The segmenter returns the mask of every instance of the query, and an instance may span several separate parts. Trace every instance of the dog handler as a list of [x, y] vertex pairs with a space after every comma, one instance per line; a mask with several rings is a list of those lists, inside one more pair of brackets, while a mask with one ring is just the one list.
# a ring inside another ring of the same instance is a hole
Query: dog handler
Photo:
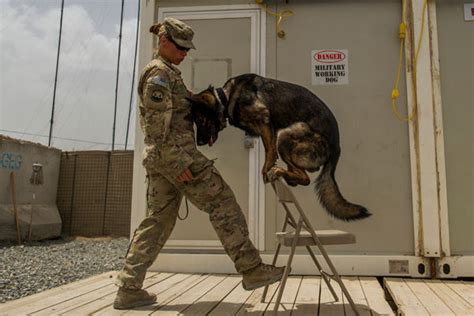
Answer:
[[173, 66], [181, 64], [190, 48], [195, 48], [192, 42], [194, 33], [190, 27], [177, 19], [167, 18], [163, 22], [152, 26], [149, 31], [159, 36], [159, 50], [157, 55], [142, 71], [138, 87], [140, 124], [145, 136], [145, 146], [143, 165], [146, 169], [148, 182], [147, 197], [147, 216], [141, 223], [135, 233], [122, 270], [118, 275], [116, 283], [119, 287], [113, 306], [117, 309], [126, 309], [154, 303], [157, 296], [142, 289], [143, 282], [147, 270], [155, 260], [173, 230], [183, 195], [200, 209], [208, 213], [211, 222], [227, 253], [234, 263], [236, 270], [243, 275], [243, 288], [250, 290], [281, 280], [284, 268], [263, 264], [260, 255], [250, 240], [246, 221], [233, 192], [210, 161], [202, 154], [196, 148], [190, 105], [185, 99], [189, 93], [184, 84], [178, 69]]

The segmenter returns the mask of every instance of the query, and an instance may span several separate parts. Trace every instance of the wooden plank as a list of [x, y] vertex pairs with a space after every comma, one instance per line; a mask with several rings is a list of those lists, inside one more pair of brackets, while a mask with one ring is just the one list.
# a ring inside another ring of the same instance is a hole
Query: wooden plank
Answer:
[[[115, 272], [111, 273], [109, 272], [96, 279], [94, 278], [89, 279], [89, 282], [81, 282], [80, 287], [75, 287], [74, 283], [70, 284], [66, 290], [63, 286], [61, 291], [46, 291], [50, 295], [39, 295], [33, 300], [26, 300], [26, 303], [12, 307], [4, 306], [5, 312], [0, 312], [0, 315], [16, 315], [36, 312], [48, 307], [58, 304], [66, 300], [69, 300], [94, 290], [102, 288], [107, 286], [115, 281], [114, 277], [116, 273]], [[21, 304], [21, 299], [17, 302]]]
[[454, 291], [440, 280], [423, 280], [433, 291], [454, 313], [459, 314], [470, 315], [474, 314], [474, 308], [466, 301]]
[[252, 316], [263, 315], [271, 299], [275, 294], [277, 287], [278, 289], [279, 281], [269, 286], [265, 302], [261, 302], [261, 297], [262, 299], [264, 287], [257, 288], [250, 296], [236, 315], [237, 316], [246, 315], [251, 314]]
[[202, 282], [207, 279], [210, 275], [194, 274], [179, 274], [180, 278], [187, 277], [180, 282], [175, 282], [167, 287], [162, 287], [166, 290], [157, 292], [156, 301], [157, 303], [152, 305], [140, 307], [135, 308], [124, 313], [123, 315], [146, 315], [150, 314], [177, 297], [191, 288], [197, 284]]
[[363, 290], [369, 307], [373, 315], [394, 315], [394, 313], [389, 305], [385, 299], [384, 291], [375, 277], [359, 277], [360, 284]]
[[[243, 288], [239, 283], [217, 306], [209, 315], [212, 316], [233, 315], [237, 313], [238, 310], [242, 308], [243, 305], [248, 299], [253, 292], [254, 291], [248, 291]], [[238, 278], [241, 280], [241, 277]]]
[[344, 309], [343, 294], [341, 289], [338, 283], [333, 279], [330, 284], [331, 284], [333, 288], [339, 299], [338, 301], [335, 300], [330, 291], [325, 281], [321, 279], [321, 296], [320, 315], [330, 316], [331, 315], [337, 316], [344, 315]]
[[[202, 275], [196, 274], [198, 275], [193, 275], [184, 281], [170, 288], [166, 291], [158, 295], [157, 298], [158, 303], [160, 306], [153, 311], [155, 311], [165, 305], [172, 301], [181, 295], [194, 287], [199, 284], [206, 282], [210, 275], [206, 274]], [[126, 314], [137, 314], [135, 310], [129, 312]]]
[[184, 314], [193, 315], [206, 315], [237, 286], [241, 281], [242, 277], [234, 275], [233, 276], [229, 276], [207, 293], [196, 301], [188, 308], [183, 311]]
[[76, 309], [71, 310], [66, 313], [66, 315], [85, 315], [92, 314], [103, 309], [108, 307], [111, 310], [113, 310], [112, 307], [113, 302], [116, 295], [117, 287], [115, 290], [107, 294], [97, 298], [87, 304], [80, 307]]
[[[87, 315], [92, 314], [98, 311], [105, 309], [109, 310], [109, 315], [115, 314], [115, 315], [119, 313], [119, 311], [115, 311], [112, 306], [115, 296], [117, 292], [117, 287], [114, 287], [111, 291], [107, 292], [101, 292], [101, 295], [97, 295], [94, 299], [91, 300], [86, 304], [70, 309], [61, 315]], [[151, 277], [146, 278], [143, 283], [143, 288], [150, 290], [150, 287], [163, 282], [169, 283], [177, 277], [172, 273], [161, 273]]]
[[[368, 307], [368, 303], [366, 297], [359, 280], [357, 277], [343, 277], [342, 280], [353, 300], [360, 315], [363, 316], [371, 316], [370, 308]], [[351, 315], [356, 315], [349, 302], [345, 295], [343, 298], [345, 314], [346, 316]]]
[[301, 283], [300, 288], [297, 295], [293, 309], [292, 315], [316, 315], [318, 310], [318, 306], [319, 288], [321, 280], [320, 277], [308, 276], [304, 276]]
[[398, 308], [398, 314], [403, 315], [429, 315], [427, 311], [422, 304], [404, 281], [403, 279], [397, 278], [385, 278], [384, 281], [385, 286], [388, 290], [392, 297]]
[[[280, 316], [286, 315], [290, 315], [294, 305], [299, 288], [301, 284], [302, 278], [301, 276], [293, 276], [288, 278], [285, 287], [280, 304], [278, 308], [278, 315]], [[273, 297], [271, 301], [266, 310], [265, 315], [271, 315], [275, 309], [275, 305], [279, 289]]]
[[163, 306], [151, 315], [177, 315], [181, 312], [187, 308], [197, 300], [204, 295], [218, 284], [222, 282], [228, 275], [211, 275], [202, 282], [191, 288], [181, 295], [177, 297]]
[[445, 284], [454, 291], [473, 307], [474, 305], [474, 282], [466, 282], [450, 280], [443, 280], [442, 282]]
[[454, 315], [453, 311], [433, 292], [423, 280], [415, 279], [404, 279], [405, 282], [425, 308], [430, 314], [450, 315]]
[[[35, 313], [31, 313], [30, 315], [40, 316], [41, 315], [48, 316], [54, 314], [65, 314], [69, 311], [72, 311], [73, 314], [80, 314], [80, 307], [90, 302], [95, 300], [99, 297], [113, 293], [116, 293], [117, 289], [116, 285], [112, 283], [107, 286], [89, 292], [69, 300], [67, 300], [44, 309], [40, 311]], [[149, 286], [149, 285], [158, 283], [174, 275], [170, 273], [159, 273], [161, 274], [156, 274], [144, 280], [144, 286]]]
[[104, 281], [107, 282], [112, 278], [113, 280], [117, 273], [116, 271], [111, 271], [94, 276], [81, 280], [70, 283], [64, 285], [31, 295], [26, 297], [11, 301], [5, 303], [0, 305], [0, 315], [7, 315], [3, 313], [13, 311], [17, 308], [21, 306], [23, 311], [28, 310], [24, 308], [31, 307], [37, 302], [49, 297], [54, 297], [59, 294], [67, 292], [72, 289], [76, 291], [81, 291], [82, 287], [89, 286], [92, 284], [97, 284], [97, 287], [105, 286]]
[[[208, 276], [202, 277], [201, 275], [183, 274], [177, 274], [171, 278], [168, 284], [163, 284], [164, 291], [159, 292], [157, 296], [157, 303], [151, 305], [140, 307], [134, 309], [123, 311], [118, 311], [114, 309], [112, 305], [113, 297], [109, 300], [109, 304], [99, 310], [96, 310], [92, 313], [87, 313], [93, 315], [114, 315], [147, 314], [147, 315], [158, 309], [162, 305], [166, 304], [165, 297], [166, 299], [165, 293], [169, 293], [170, 291], [175, 290], [179, 292], [178, 295], [182, 293], [184, 289], [194, 285], [197, 280], [202, 281]], [[148, 290], [152, 290], [153, 285], [152, 287], [146, 289]]]

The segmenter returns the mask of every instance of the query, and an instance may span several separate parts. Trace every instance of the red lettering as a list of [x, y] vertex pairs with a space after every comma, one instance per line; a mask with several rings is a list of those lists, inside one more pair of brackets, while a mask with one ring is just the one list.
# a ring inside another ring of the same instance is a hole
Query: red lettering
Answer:
[[340, 53], [328, 53], [324, 54], [318, 53], [317, 55], [317, 59], [320, 60], [339, 60], [343, 59], [342, 54]]
[[336, 51], [330, 51], [329, 50], [325, 51], [317, 52], [314, 56], [315, 60], [319, 61], [323, 63], [333, 63], [341, 61], [345, 59], [346, 57], [344, 53]]

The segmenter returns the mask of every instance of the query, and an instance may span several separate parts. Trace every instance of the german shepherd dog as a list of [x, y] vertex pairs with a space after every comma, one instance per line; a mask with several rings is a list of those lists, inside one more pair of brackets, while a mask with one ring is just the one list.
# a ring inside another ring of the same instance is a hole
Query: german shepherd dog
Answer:
[[[365, 218], [371, 215], [365, 207], [348, 202], [342, 195], [335, 180], [335, 171], [340, 154], [339, 133], [336, 119], [324, 102], [306, 88], [290, 83], [262, 77], [254, 74], [245, 74], [229, 79], [221, 89], [211, 87], [188, 98], [192, 107], [192, 115], [197, 127], [197, 145], [212, 144], [217, 140], [219, 131], [223, 129], [226, 121], [253, 136], [261, 136], [265, 150], [265, 161], [262, 171], [264, 181], [269, 182], [281, 175], [290, 186], [307, 185], [311, 182], [306, 172], [316, 172], [323, 167], [314, 184], [322, 205], [334, 217], [347, 221]], [[287, 165], [287, 170], [275, 165], [278, 155]]]

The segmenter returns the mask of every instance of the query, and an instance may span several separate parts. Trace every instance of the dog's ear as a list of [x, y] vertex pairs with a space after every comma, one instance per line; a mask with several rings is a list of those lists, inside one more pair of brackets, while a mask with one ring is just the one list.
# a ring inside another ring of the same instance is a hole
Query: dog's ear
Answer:
[[195, 94], [188, 96], [185, 97], [186, 100], [192, 104], [190, 105], [198, 105], [205, 106], [207, 105], [202, 103], [206, 103], [206, 101], [203, 97], [202, 92], [201, 93]]
[[191, 96], [186, 96], [185, 99], [191, 103], [191, 106], [195, 106], [204, 108], [211, 111], [216, 112], [218, 111], [218, 106], [216, 98], [214, 95], [212, 88], [211, 90], [207, 89], [197, 94], [195, 94]]
[[212, 110], [211, 106], [208, 104], [208, 100], [201, 92], [200, 94], [196, 94], [191, 96], [186, 96], [185, 99], [189, 102], [190, 102], [191, 107], [195, 109], [208, 110]]

